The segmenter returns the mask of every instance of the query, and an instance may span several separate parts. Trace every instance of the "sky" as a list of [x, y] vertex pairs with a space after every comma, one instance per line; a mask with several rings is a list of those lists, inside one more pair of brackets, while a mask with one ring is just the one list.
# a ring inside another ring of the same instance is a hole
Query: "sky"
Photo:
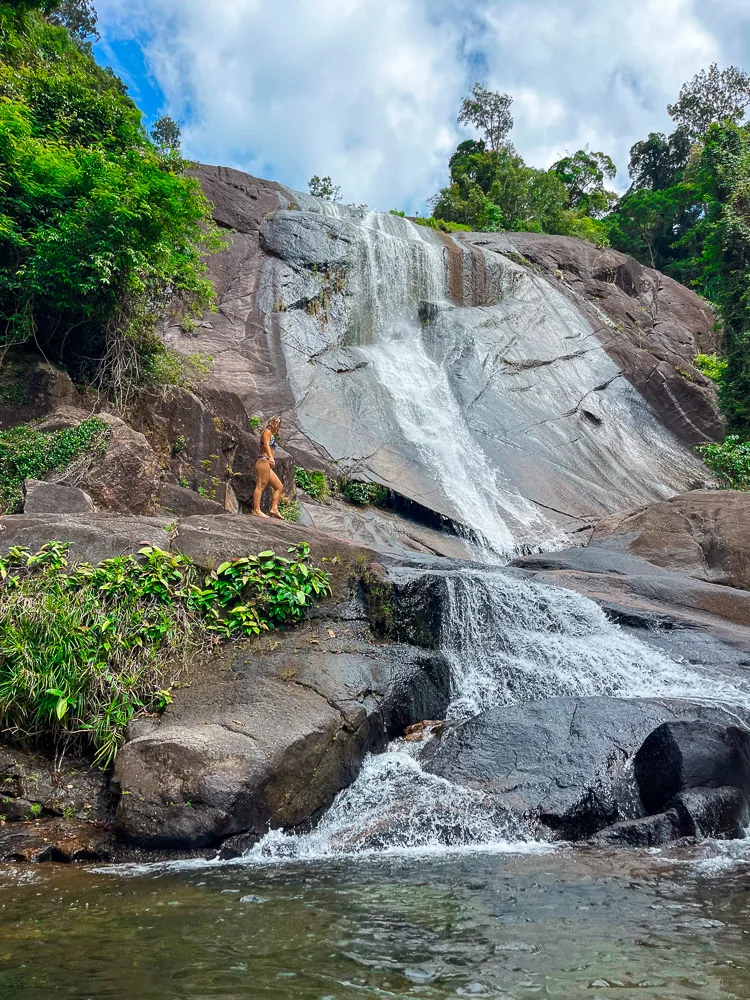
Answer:
[[311, 175], [330, 175], [341, 187], [344, 201], [380, 209], [427, 213], [426, 200], [448, 182], [448, 160], [459, 141], [475, 134], [455, 121], [462, 101], [474, 82], [513, 95], [515, 126], [510, 138], [530, 165], [546, 168], [563, 155], [586, 146], [612, 155], [620, 171], [614, 186], [626, 189], [629, 146], [651, 132], [671, 128], [665, 105], [675, 100], [683, 83], [713, 62], [750, 69], [750, 3], [746, 0], [631, 0], [628, 5], [608, 0], [95, 0], [102, 40], [96, 47], [98, 58], [118, 71], [149, 120], [165, 112], [182, 123], [184, 153], [202, 162], [226, 165], [305, 191]]

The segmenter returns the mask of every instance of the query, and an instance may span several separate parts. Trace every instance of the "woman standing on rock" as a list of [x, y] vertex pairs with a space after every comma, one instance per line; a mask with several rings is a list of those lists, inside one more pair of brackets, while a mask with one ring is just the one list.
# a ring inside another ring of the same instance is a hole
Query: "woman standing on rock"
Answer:
[[[272, 417], [267, 422], [266, 426], [261, 435], [260, 444], [260, 454], [255, 466], [256, 478], [256, 485], [253, 497], [253, 515], [263, 517], [271, 516], [282, 519], [278, 509], [278, 505], [283, 489], [282, 483], [274, 471], [275, 463], [275, 457], [274, 453], [277, 446], [277, 436], [280, 431], [281, 421], [279, 417]], [[263, 494], [269, 485], [273, 492], [269, 515], [264, 514], [261, 510], [261, 502]]]

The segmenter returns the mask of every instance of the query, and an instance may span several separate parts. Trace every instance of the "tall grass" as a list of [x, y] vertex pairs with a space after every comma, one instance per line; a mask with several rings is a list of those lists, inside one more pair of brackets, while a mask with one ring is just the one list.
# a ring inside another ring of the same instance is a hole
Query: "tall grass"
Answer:
[[186, 659], [208, 645], [254, 634], [300, 619], [308, 603], [329, 593], [326, 571], [310, 565], [308, 544], [289, 549], [292, 558], [283, 558], [270, 551], [227, 562], [204, 578], [189, 557], [146, 546], [135, 556], [113, 558], [94, 566], [86, 564], [68, 569], [66, 544], [51, 541], [34, 554], [23, 548], [13, 548], [0, 563], [0, 722], [4, 735], [49, 744], [59, 751], [72, 744], [92, 746], [97, 764], [108, 767], [122, 744], [128, 722], [136, 713], [160, 711], [172, 700], [172, 687]]

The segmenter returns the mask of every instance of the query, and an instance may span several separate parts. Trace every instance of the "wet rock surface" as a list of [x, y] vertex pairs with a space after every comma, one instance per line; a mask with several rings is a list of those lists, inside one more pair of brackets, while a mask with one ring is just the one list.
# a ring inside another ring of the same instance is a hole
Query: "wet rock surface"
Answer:
[[725, 490], [698, 490], [646, 507], [623, 511], [599, 521], [589, 544], [638, 556], [656, 565], [708, 582], [750, 590], [750, 493]]
[[719, 725], [704, 721], [671, 721], [663, 723], [649, 735], [634, 758], [634, 773], [641, 799], [648, 812], [656, 813], [679, 793], [695, 787], [719, 788], [725, 786], [732, 786], [750, 792], [750, 731], [733, 726]]
[[[222, 225], [234, 229], [231, 248], [210, 263], [220, 302], [219, 313], [208, 315], [189, 336], [172, 325], [166, 339], [180, 352], [202, 351], [215, 357], [214, 378], [240, 399], [247, 413], [281, 412], [285, 426], [284, 445], [298, 463], [381, 483], [414, 502], [457, 521], [482, 522], [481, 512], [466, 512], [468, 497], [455, 497], [455, 478], [443, 469], [442, 439], [459, 433], [464, 446], [481, 457], [473, 472], [489, 469], [480, 490], [487, 512], [483, 522], [491, 535], [500, 516], [528, 544], [591, 524], [599, 516], [706, 482], [706, 472], [687, 446], [720, 433], [714, 385], [691, 366], [697, 352], [714, 350], [713, 315], [692, 292], [622, 256], [576, 240], [532, 234], [437, 234], [403, 220], [325, 206], [308, 196], [224, 168], [200, 167], [198, 175]], [[383, 369], [387, 358], [377, 348], [390, 321], [410, 326], [410, 335], [389, 348], [396, 370]], [[409, 396], [408, 376], [436, 396]], [[376, 288], [367, 278], [375, 261], [381, 279]], [[625, 450], [632, 461], [618, 461]]]
[[[615, 823], [639, 819], [646, 813], [660, 812], [669, 802], [641, 801], [637, 790], [645, 785], [633, 781], [628, 764], [639, 753], [645, 740], [664, 723], [684, 728], [686, 744], [698, 755], [707, 725], [715, 732], [731, 732], [737, 720], [730, 712], [673, 700], [589, 698], [556, 698], [493, 709], [450, 729], [423, 752], [423, 766], [430, 772], [487, 794], [511, 812], [536, 819], [553, 839], [584, 839]], [[737, 773], [723, 765], [719, 744], [704, 753], [715, 775], [723, 775], [721, 785], [747, 781], [750, 772]], [[615, 833], [626, 842], [664, 836], [664, 831], [656, 821]], [[706, 777], [707, 771], [694, 770], [696, 784]], [[654, 778], [652, 767], [642, 773]]]
[[[515, 251], [581, 309], [591, 324], [599, 340], [626, 380], [633, 384], [678, 438], [691, 445], [721, 438], [722, 430], [714, 383], [693, 366], [696, 353], [716, 351], [714, 315], [707, 303], [681, 284], [617, 251], [597, 248], [583, 240], [529, 233], [508, 233], [491, 237], [491, 245]], [[474, 243], [487, 237], [471, 234], [461, 238]]]

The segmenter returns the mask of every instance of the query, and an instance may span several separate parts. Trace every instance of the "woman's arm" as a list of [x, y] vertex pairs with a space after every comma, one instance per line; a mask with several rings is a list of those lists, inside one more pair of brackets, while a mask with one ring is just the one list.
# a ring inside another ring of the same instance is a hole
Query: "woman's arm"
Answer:
[[272, 450], [270, 446], [270, 442], [272, 435], [271, 429], [266, 428], [261, 435], [261, 454], [267, 458], [272, 468], [275, 466], [275, 458]]

